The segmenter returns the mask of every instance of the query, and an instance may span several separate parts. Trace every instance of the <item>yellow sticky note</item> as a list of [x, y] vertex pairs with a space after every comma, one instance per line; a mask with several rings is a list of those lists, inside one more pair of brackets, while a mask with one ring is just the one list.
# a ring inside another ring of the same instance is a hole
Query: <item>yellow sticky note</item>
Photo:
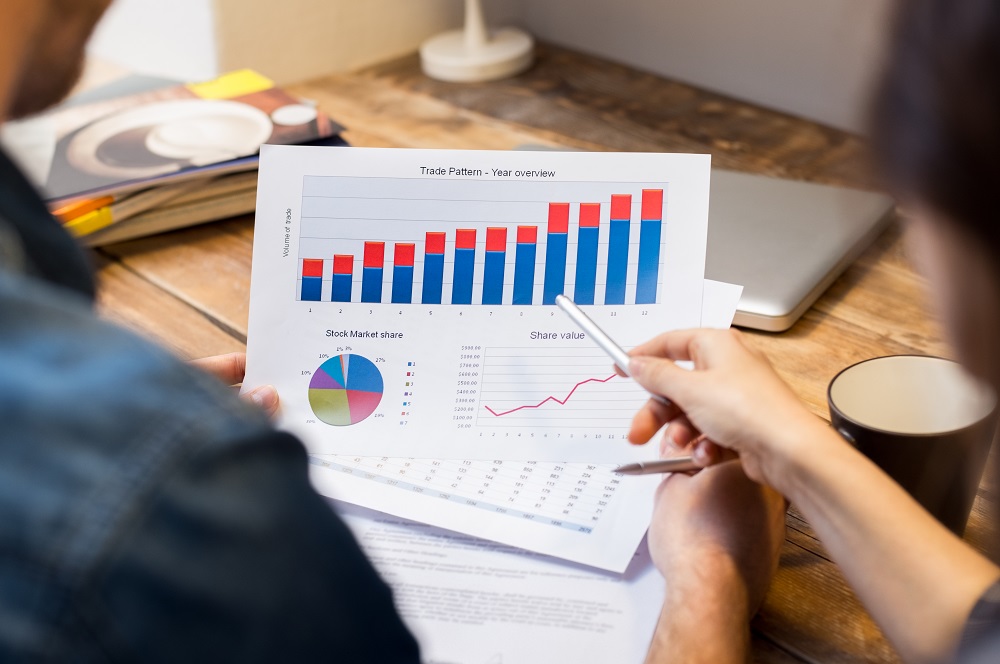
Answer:
[[202, 99], [228, 99], [251, 94], [275, 87], [273, 81], [252, 70], [244, 69], [225, 74], [214, 80], [201, 83], [189, 84], [185, 87]]
[[63, 225], [70, 233], [76, 237], [82, 237], [88, 235], [104, 228], [112, 224], [114, 220], [110, 207], [104, 207], [81, 216]]

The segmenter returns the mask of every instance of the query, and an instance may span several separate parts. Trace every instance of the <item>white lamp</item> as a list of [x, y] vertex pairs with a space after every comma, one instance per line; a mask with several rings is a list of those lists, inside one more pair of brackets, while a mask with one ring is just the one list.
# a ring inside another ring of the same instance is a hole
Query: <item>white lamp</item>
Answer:
[[516, 28], [504, 28], [493, 31], [488, 30], [484, 19], [480, 0], [466, 0], [465, 29], [446, 32], [429, 39], [420, 48], [423, 70], [429, 77], [452, 82], [477, 82], [501, 79], [521, 73], [532, 65], [534, 45], [531, 36]]

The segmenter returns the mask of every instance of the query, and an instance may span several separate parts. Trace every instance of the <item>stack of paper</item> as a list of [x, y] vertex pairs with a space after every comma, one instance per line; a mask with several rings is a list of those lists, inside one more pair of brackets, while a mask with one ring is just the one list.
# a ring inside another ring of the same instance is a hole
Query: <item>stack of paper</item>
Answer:
[[614, 376], [610, 360], [552, 304], [556, 295], [566, 293], [626, 348], [666, 330], [702, 326], [729, 327], [742, 289], [704, 280], [710, 159], [697, 155], [519, 153], [382, 150], [323, 151], [266, 145], [262, 153], [251, 297], [246, 389], [270, 383], [282, 394], [281, 426], [300, 435], [310, 450], [313, 483], [321, 493], [353, 506], [345, 518], [396, 592], [397, 604], [431, 660], [463, 662], [640, 661], [656, 622], [663, 587], [641, 543], [650, 519], [657, 477], [622, 477], [613, 472], [618, 463], [655, 457], [655, 446], [633, 447], [625, 439], [630, 419], [649, 396], [631, 381]]
[[257, 73], [245, 69], [202, 84], [168, 85], [155, 79], [129, 78], [84, 96], [39, 117], [4, 126], [3, 141], [43, 191], [53, 212], [69, 231], [91, 245], [104, 244], [253, 211], [256, 194], [256, 173], [259, 147], [264, 143], [343, 145], [338, 136], [341, 129], [307, 102], [294, 98]]

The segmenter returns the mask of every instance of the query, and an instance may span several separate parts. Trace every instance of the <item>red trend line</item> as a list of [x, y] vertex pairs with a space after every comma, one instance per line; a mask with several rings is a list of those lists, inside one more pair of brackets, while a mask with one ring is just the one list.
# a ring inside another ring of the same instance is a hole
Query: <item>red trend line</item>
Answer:
[[561, 405], [565, 405], [573, 395], [577, 389], [586, 384], [595, 382], [600, 383], [606, 383], [612, 379], [617, 375], [613, 374], [605, 379], [592, 378], [579, 382], [573, 387], [565, 398], [561, 400], [551, 395], [539, 403], [534, 405], [525, 405], [506, 411], [498, 413], [488, 406], [485, 406], [486, 410], [496, 417], [501, 417], [525, 409], [537, 409], [549, 401], [553, 401]]

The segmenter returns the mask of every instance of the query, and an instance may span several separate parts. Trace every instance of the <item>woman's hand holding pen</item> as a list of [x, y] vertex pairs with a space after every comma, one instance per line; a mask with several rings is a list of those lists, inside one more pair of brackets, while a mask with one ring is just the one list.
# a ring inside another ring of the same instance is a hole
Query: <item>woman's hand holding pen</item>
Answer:
[[[632, 443], [646, 443], [665, 424], [669, 424], [665, 436], [669, 444], [683, 449], [703, 433], [705, 438], [695, 443], [692, 453], [699, 465], [708, 466], [738, 454], [748, 475], [785, 493], [786, 466], [818, 441], [829, 440], [833, 434], [823, 422], [811, 414], [774, 371], [763, 355], [745, 345], [742, 335], [737, 330], [686, 330], [666, 333], [632, 350], [630, 368], [634, 380], [653, 393], [666, 396], [673, 404], [666, 406], [654, 400], [649, 400], [634, 418], [629, 436]], [[694, 372], [678, 367], [676, 361], [694, 362]]]

